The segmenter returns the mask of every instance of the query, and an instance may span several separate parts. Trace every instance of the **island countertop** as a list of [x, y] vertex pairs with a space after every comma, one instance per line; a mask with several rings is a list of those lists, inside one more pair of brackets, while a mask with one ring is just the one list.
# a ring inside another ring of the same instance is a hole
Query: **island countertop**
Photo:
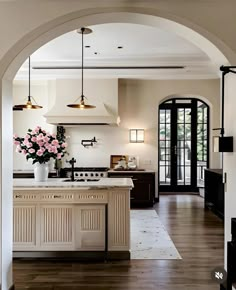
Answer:
[[50, 178], [46, 181], [42, 182], [38, 182], [36, 181], [32, 178], [24, 178], [20, 179], [16, 178], [18, 179], [13, 179], [13, 187], [16, 188], [36, 188], [34, 187], [43, 188], [72, 188], [85, 189], [85, 188], [89, 189], [93, 188], [96, 189], [103, 188], [101, 189], [108, 188], [118, 187], [121, 188], [133, 188], [133, 183], [131, 178], [101, 178], [97, 181], [68, 181], [64, 182], [65, 178]]

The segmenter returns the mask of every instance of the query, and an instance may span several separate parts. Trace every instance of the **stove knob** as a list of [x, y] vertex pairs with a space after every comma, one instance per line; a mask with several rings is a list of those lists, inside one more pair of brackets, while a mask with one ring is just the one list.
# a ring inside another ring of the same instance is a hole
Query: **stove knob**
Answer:
[[93, 175], [95, 174], [91, 173], [91, 177], [95, 176]]
[[75, 173], [76, 178], [78, 175], [78, 173]]
[[85, 174], [86, 178], [88, 175], [86, 172]]
[[80, 173], [81, 178], [83, 175], [83, 173]]
[[95, 176], [99, 176], [97, 172], [95, 175]]
[[101, 177], [105, 176], [103, 175], [105, 174], [101, 173]]

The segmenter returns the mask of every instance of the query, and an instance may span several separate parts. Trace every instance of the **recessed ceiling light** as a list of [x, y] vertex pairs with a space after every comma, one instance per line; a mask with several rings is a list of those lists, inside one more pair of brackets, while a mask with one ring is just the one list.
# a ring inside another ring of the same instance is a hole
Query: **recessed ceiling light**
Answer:
[[123, 46], [119, 46], [116, 48], [120, 49], [123, 49]]

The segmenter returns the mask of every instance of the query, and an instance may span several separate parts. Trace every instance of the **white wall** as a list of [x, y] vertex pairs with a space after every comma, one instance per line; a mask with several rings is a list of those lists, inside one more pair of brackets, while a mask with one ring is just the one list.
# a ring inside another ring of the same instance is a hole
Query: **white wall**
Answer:
[[231, 218], [236, 216], [236, 180], [235, 176], [236, 172], [235, 173], [236, 163], [236, 128], [235, 115], [236, 101], [235, 97], [236, 85], [236, 75], [232, 74], [227, 74], [225, 78], [225, 136], [234, 136], [234, 152], [230, 153], [224, 153], [224, 161], [223, 170], [227, 175], [225, 187], [225, 220], [224, 218], [225, 224], [225, 266], [227, 259], [226, 249], [227, 241], [231, 241]]
[[[13, 116], [13, 132], [21, 137], [25, 136], [28, 129], [30, 128], [32, 129], [39, 125], [43, 127], [46, 130], [51, 132], [56, 129], [52, 125], [46, 124], [45, 119], [43, 116], [48, 110], [48, 102], [49, 98], [48, 89], [48, 81], [31, 81], [31, 94], [34, 98], [38, 104], [43, 106], [43, 109], [31, 110], [18, 111], [14, 111]], [[27, 100], [28, 94], [28, 81], [14, 81], [13, 92], [13, 101], [14, 105], [19, 104], [25, 104]], [[15, 152], [15, 145], [13, 151], [13, 166], [14, 170], [28, 170], [33, 168], [31, 160], [27, 162], [25, 157], [21, 154]]]
[[[11, 82], [5, 81], [3, 93], [0, 99], [0, 125], [2, 128], [0, 132], [0, 138], [1, 142], [0, 149], [1, 160], [0, 177], [0, 226], [1, 230], [0, 257], [0, 279], [1, 289], [4, 290], [9, 289], [12, 285], [12, 259], [13, 221], [12, 214], [13, 210], [12, 206], [13, 202], [12, 185], [12, 174], [8, 174], [12, 172], [12, 154], [7, 154], [12, 151], [12, 130], [13, 126], [12, 117], [12, 89]], [[2, 85], [4, 83], [0, 83], [0, 90]], [[5, 123], [7, 126], [3, 126]]]
[[[211, 105], [211, 128], [219, 127], [219, 80], [177, 80], [173, 81], [151, 80], [125, 80], [119, 80], [119, 114], [121, 118], [121, 123], [119, 127], [105, 126], [82, 126], [66, 128], [66, 135], [69, 136], [68, 141], [69, 145], [68, 150], [71, 154], [67, 158], [75, 157], [77, 161], [76, 166], [110, 166], [110, 155], [132, 155], [139, 156], [140, 163], [139, 166], [148, 169], [157, 169], [157, 143], [158, 107], [161, 100], [173, 94], [201, 96]], [[44, 105], [44, 109], [35, 111], [14, 112], [14, 132], [18, 134], [24, 134], [28, 128], [37, 125], [49, 128], [42, 116], [47, 110], [47, 98], [51, 98], [56, 93], [52, 91], [59, 87], [59, 97], [64, 94], [73, 95], [77, 92], [78, 80], [57, 80], [54, 86], [49, 82], [38, 82], [32, 86], [32, 93], [40, 104]], [[145, 143], [137, 144], [133, 143], [129, 143], [129, 128], [145, 128]], [[14, 169], [28, 169], [32, 168], [31, 163], [25, 161], [25, 157], [21, 156], [20, 154], [14, 153]], [[17, 97], [27, 95], [26, 82], [17, 81], [14, 87], [14, 103]], [[92, 147], [84, 148], [81, 144], [81, 139], [92, 139], [94, 136], [99, 142]], [[211, 153], [211, 167], [219, 168], [219, 153]], [[91, 86], [89, 95], [93, 95]], [[106, 87], [104, 83], [104, 92]]]

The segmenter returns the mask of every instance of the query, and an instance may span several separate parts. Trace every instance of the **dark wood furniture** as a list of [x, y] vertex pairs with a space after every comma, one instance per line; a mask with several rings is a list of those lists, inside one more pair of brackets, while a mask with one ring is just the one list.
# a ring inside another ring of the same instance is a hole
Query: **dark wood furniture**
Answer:
[[[134, 184], [134, 188], [131, 190], [131, 194], [130, 198], [131, 200], [131, 205], [132, 207], [137, 206], [153, 206], [155, 198], [155, 187], [156, 189], [155, 180], [155, 172], [146, 172], [122, 171], [112, 171], [108, 172], [108, 177], [117, 178], [132, 178]], [[158, 201], [158, 198], [155, 200]]]
[[222, 169], [205, 169], [205, 208], [209, 208], [210, 209], [221, 218], [223, 219], [224, 217], [224, 185], [222, 181], [223, 174]]

